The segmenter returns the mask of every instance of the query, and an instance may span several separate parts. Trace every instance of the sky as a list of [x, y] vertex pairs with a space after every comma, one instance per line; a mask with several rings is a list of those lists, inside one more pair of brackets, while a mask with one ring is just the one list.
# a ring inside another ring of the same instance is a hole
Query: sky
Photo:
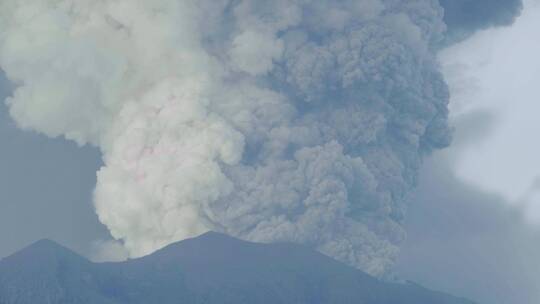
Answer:
[[[74, 143], [59, 138], [53, 139], [28, 131], [21, 131], [10, 118], [5, 103], [0, 103], [0, 137], [2, 141], [0, 152], [0, 211], [0, 256], [5, 256], [37, 240], [44, 238], [54, 239], [81, 252], [91, 250], [91, 241], [108, 238], [108, 232], [97, 220], [92, 203], [92, 193], [95, 182], [95, 172], [101, 165], [100, 152], [88, 146], [80, 148]], [[4, 96], [12, 90], [2, 74], [0, 81], [0, 95]]]
[[479, 32], [461, 43], [443, 51], [439, 56], [451, 89], [450, 118], [455, 128], [454, 141], [451, 147], [432, 156], [423, 166], [418, 190], [412, 195], [407, 227], [409, 239], [403, 248], [398, 268], [407, 277], [431, 287], [476, 299], [484, 303], [538, 303], [540, 299], [540, 239], [538, 187], [540, 145], [536, 139], [540, 126], [539, 114], [540, 88], [537, 83], [540, 78], [540, 40], [532, 38], [538, 36], [540, 25], [540, 6], [533, 2], [526, 2], [525, 11], [512, 27], [494, 28]]
[[[430, 287], [475, 299], [484, 303], [511, 303], [534, 304], [540, 302], [540, 294], [536, 287], [540, 285], [540, 189], [539, 182], [540, 168], [535, 161], [540, 149], [535, 137], [540, 125], [537, 118], [540, 88], [537, 84], [540, 74], [540, 40], [536, 39], [540, 25], [540, 6], [529, 1], [522, 16], [511, 27], [486, 29], [441, 52], [439, 58], [451, 90], [450, 119], [456, 130], [452, 146], [431, 156], [421, 170], [418, 189], [411, 195], [406, 227], [409, 237], [402, 249], [396, 271], [405, 277]], [[2, 141], [0, 153], [0, 257], [5, 256], [38, 239], [50, 238], [88, 256], [93, 254], [97, 243], [110, 239], [108, 231], [97, 219], [92, 202], [92, 192], [96, 183], [96, 171], [103, 165], [99, 151], [87, 145], [82, 147], [61, 138], [52, 139], [29, 131], [21, 131], [8, 116], [7, 109], [3, 103], [0, 107], [0, 137]], [[0, 79], [0, 95], [9, 94], [10, 89], [5, 79]]]
[[534, 38], [540, 26], [540, 10], [537, 3], [530, 3], [523, 15], [512, 28], [493, 29], [480, 33], [471, 39], [442, 53], [441, 57], [452, 89], [455, 93], [452, 109], [454, 120], [465, 119], [467, 115], [489, 115], [494, 124], [488, 134], [474, 143], [456, 151], [455, 173], [461, 179], [475, 185], [484, 190], [498, 193], [516, 207], [524, 208], [528, 219], [533, 223], [540, 220], [540, 216], [538, 191], [540, 178], [540, 165], [530, 161], [540, 155], [540, 144], [535, 140], [531, 140], [540, 124], [537, 117], [540, 88], [537, 84], [540, 77], [540, 61], [536, 58], [540, 47], [540, 40]]

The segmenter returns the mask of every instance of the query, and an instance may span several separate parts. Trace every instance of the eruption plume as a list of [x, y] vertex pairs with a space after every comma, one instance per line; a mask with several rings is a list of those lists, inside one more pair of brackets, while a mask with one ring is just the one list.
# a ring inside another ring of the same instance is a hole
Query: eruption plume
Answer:
[[27, 1], [3, 0], [0, 4], [0, 66], [17, 86], [13, 96], [7, 100], [11, 115], [21, 128], [34, 130], [52, 137], [62, 136], [78, 143], [99, 146], [105, 164], [99, 171], [95, 194], [95, 210], [114, 238], [121, 240], [132, 257], [145, 255], [169, 243], [212, 230], [249, 240], [266, 242], [289, 241], [305, 244], [375, 275], [384, 275], [392, 264], [405, 234], [401, 225], [405, 209], [404, 196], [414, 186], [423, 155], [448, 144], [450, 137], [447, 125], [448, 91], [433, 54], [444, 33], [443, 10], [436, 0], [313, 0], [160, 0], [150, 1], [116, 0], [79, 1], [73, 0], [45, 0]]

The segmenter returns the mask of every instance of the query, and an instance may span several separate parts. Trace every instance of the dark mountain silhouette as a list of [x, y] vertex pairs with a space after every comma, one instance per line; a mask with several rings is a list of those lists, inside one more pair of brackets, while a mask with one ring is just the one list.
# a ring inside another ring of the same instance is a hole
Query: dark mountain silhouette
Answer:
[[71, 251], [51, 241], [42, 240], [0, 261], [0, 304], [77, 303], [135, 304], [140, 303], [166, 304], [170, 303], [211, 304], [242, 304], [277, 303], [312, 304], [324, 303], [405, 304], [472, 304], [472, 302], [429, 290], [414, 284], [399, 284], [382, 282], [364, 273], [302, 246], [290, 244], [261, 244], [242, 241], [222, 234], [210, 232], [195, 238], [182, 241], [168, 246], [148, 256], [119, 263], [93, 263]]

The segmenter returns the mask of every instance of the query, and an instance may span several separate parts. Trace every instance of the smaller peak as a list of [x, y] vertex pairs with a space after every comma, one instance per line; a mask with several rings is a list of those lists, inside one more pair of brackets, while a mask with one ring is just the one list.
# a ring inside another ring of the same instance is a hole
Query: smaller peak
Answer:
[[26, 259], [45, 259], [53, 257], [73, 258], [77, 258], [84, 259], [77, 254], [71, 250], [61, 245], [56, 242], [49, 239], [41, 239], [25, 247], [7, 258]]
[[61, 247], [61, 245], [60, 245], [54, 241], [50, 239], [44, 238], [45, 239], [41, 239], [31, 244], [30, 246], [48, 246], [48, 247], [52, 246]]
[[31, 244], [22, 250], [30, 250], [28, 249], [37, 250], [54, 250], [56, 251], [61, 250], [59, 251], [69, 250], [56, 242], [49, 239], [41, 239]]

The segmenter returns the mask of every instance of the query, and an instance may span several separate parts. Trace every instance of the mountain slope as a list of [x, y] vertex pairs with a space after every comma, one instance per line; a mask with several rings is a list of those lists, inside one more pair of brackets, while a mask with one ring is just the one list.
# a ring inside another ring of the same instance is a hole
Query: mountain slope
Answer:
[[101, 295], [95, 278], [99, 277], [96, 265], [73, 252], [49, 240], [41, 240], [11, 256], [0, 261], [0, 304], [17, 303], [113, 303]]
[[304, 247], [291, 244], [262, 244], [246, 242], [220, 234], [212, 232], [170, 245], [148, 256], [119, 263], [93, 263], [50, 241], [40, 241], [5, 259], [0, 262], [0, 304], [51, 303], [104, 303], [108, 304], [141, 303], [217, 303], [222, 304], [297, 303], [316, 304], [321, 303], [410, 304], [473, 304], [468, 301], [425, 289], [416, 285], [386, 283]]

